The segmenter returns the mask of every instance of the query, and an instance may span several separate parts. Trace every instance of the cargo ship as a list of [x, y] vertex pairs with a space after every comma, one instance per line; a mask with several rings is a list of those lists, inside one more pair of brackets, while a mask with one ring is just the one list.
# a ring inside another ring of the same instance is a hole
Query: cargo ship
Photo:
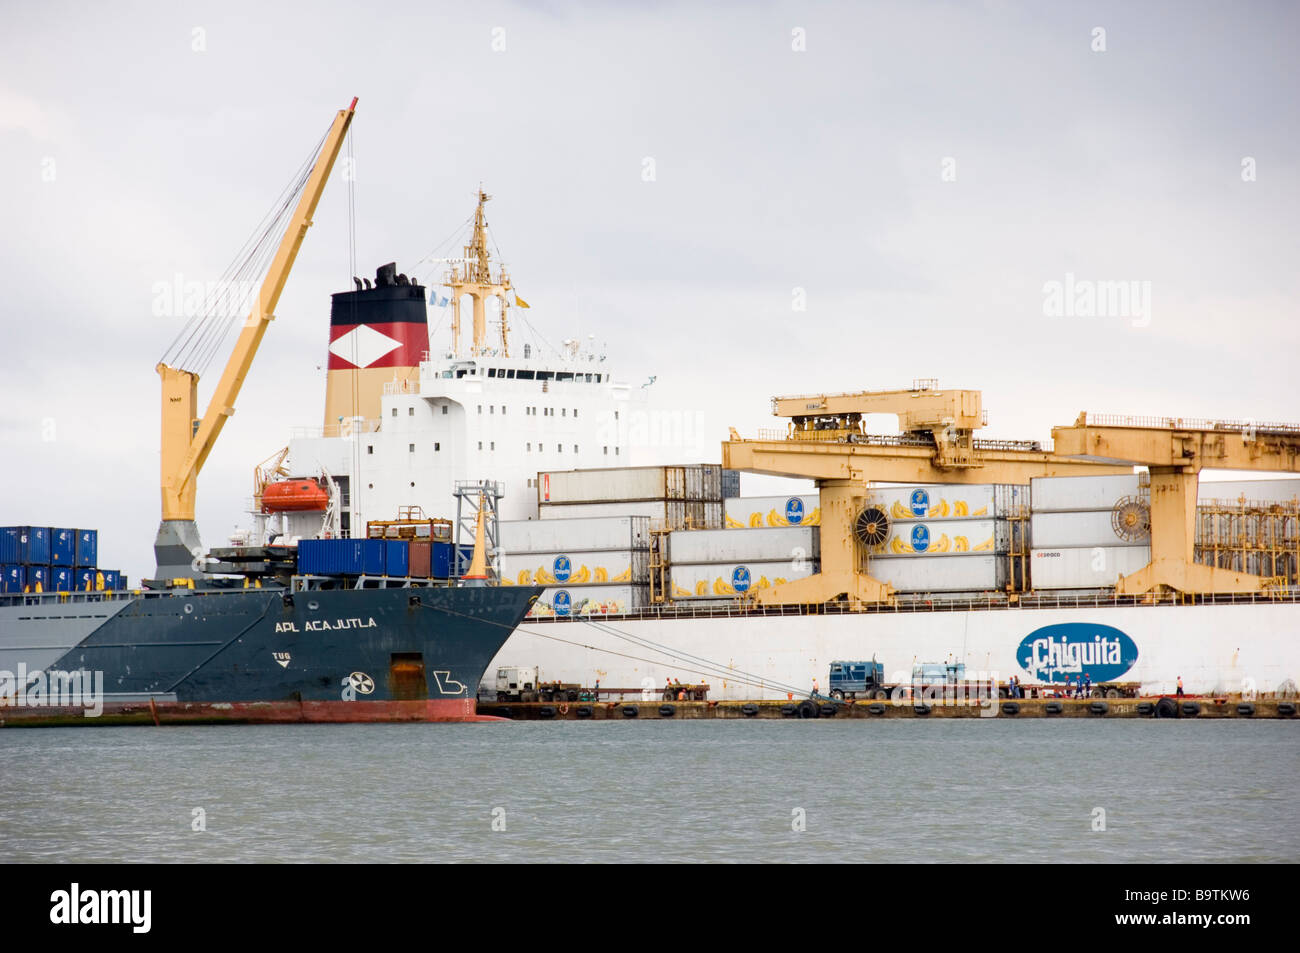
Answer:
[[[1299, 673], [1300, 480], [1200, 483], [1201, 470], [1297, 474], [1300, 425], [1082, 415], [1046, 441], [983, 440], [982, 394], [922, 380], [902, 389], [776, 397], [772, 411], [785, 427], [746, 440], [733, 430], [717, 462], [633, 467], [629, 457], [645, 419], [645, 390], [617, 376], [605, 354], [575, 336], [557, 349], [513, 340], [512, 309], [527, 307], [490, 251], [483, 191], [462, 254], [427, 283], [393, 281], [394, 265], [333, 298], [323, 426], [296, 433], [283, 452], [285, 479], [311, 480], [323, 491], [316, 512], [274, 512], [274, 531], [289, 540], [330, 532], [365, 537], [368, 525], [414, 506], [449, 517], [461, 507], [460, 484], [498, 487], [491, 567], [504, 586], [539, 589], [542, 596], [488, 668], [539, 669], [544, 681], [651, 689], [673, 680], [710, 683], [710, 698], [759, 699], [806, 693], [835, 660], [877, 658], [896, 681], [919, 663], [955, 661], [970, 671], [1059, 687], [1084, 677], [1155, 694], [1173, 692], [1181, 679], [1187, 693], [1294, 693]], [[805, 478], [815, 490], [776, 498], [741, 497], [740, 472]], [[429, 339], [428, 308], [450, 317], [450, 341]], [[867, 414], [896, 415], [898, 433], [869, 434]], [[264, 540], [265, 525], [241, 542]]]
[[[362, 547], [360, 573], [330, 570], [299, 576], [298, 553], [274, 546], [204, 551], [194, 518], [197, 481], [202, 466], [233, 409], [353, 116], [356, 101], [336, 115], [326, 134], [229, 276], [265, 275], [205, 413], [198, 412], [198, 374], [224, 338], [228, 315], [220, 305], [195, 316], [156, 368], [162, 380], [161, 521], [155, 543], [156, 575], [130, 590], [119, 574], [96, 567], [94, 531], [25, 526], [0, 530], [0, 724], [232, 721], [476, 721], [475, 688], [489, 662], [537, 598], [538, 589], [494, 586], [483, 571], [412, 579], [407, 561], [417, 543], [382, 544], [373, 567], [371, 547]], [[302, 483], [268, 487], [267, 505], [302, 509], [316, 504]], [[474, 550], [483, 564], [487, 550], [480, 517]], [[328, 549], [349, 540], [320, 541]]]

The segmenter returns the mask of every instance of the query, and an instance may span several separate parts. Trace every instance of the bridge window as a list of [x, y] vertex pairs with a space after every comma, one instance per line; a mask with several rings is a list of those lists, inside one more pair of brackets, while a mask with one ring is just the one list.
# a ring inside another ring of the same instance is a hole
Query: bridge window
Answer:
[[478, 441], [478, 445], [477, 449], [480, 451], [484, 450], [483, 449], [483, 445], [482, 441]]
[[435, 442], [434, 447], [435, 452], [441, 451], [440, 450], [440, 444], [439, 442]]
[[398, 409], [395, 407], [393, 407], [391, 412], [391, 416], [395, 417], [398, 416]]
[[416, 444], [412, 443], [408, 445], [408, 452], [410, 453], [414, 453], [415, 451], [415, 445]]
[[367, 454], [369, 455], [373, 455], [373, 445], [367, 445]]
[[415, 416], [415, 409], [413, 405], [408, 408], [408, 416], [411, 417]]
[[444, 415], [448, 414], [448, 407], [446, 404], [442, 405], [442, 414]]
[[533, 380], [535, 377], [535, 372], [531, 370], [526, 370], [520, 369], [517, 373], [516, 378], [523, 380]]

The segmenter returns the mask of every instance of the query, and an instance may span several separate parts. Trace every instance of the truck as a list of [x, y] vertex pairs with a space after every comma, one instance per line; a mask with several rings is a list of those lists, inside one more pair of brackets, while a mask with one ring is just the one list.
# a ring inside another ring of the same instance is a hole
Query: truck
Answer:
[[577, 683], [541, 682], [539, 667], [510, 666], [498, 668], [496, 676], [496, 701], [501, 702], [513, 701], [524, 702], [578, 701], [583, 689]]
[[906, 684], [885, 683], [883, 665], [874, 659], [870, 661], [831, 661], [827, 688], [831, 699], [838, 701], [860, 697], [881, 700], [890, 698], [896, 689], [902, 689], [904, 698], [914, 698], [927, 694], [933, 696], [993, 697], [995, 690], [991, 680], [971, 681], [966, 679], [965, 663], [918, 663], [913, 666], [911, 681]]

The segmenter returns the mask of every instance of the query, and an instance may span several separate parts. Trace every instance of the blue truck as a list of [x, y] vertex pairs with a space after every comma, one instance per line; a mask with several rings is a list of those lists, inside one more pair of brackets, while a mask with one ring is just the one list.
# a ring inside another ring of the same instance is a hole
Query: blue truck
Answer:
[[861, 695], [866, 698], [884, 699], [889, 697], [889, 687], [884, 682], [883, 664], [873, 661], [831, 661], [828, 688], [830, 697], [838, 701], [848, 698], [855, 698]]

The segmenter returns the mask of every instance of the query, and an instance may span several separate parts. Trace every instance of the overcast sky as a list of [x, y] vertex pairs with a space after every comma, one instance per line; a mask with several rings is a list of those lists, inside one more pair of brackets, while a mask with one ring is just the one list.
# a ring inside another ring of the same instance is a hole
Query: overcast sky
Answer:
[[[183, 319], [153, 314], [158, 282], [215, 280], [341, 107], [360, 96], [354, 126], [357, 274], [394, 259], [406, 271], [469, 216], [480, 180], [493, 196], [489, 221], [541, 338], [597, 335], [623, 377], [653, 383], [656, 406], [703, 412], [700, 440], [642, 449], [641, 458], [715, 459], [727, 429], [772, 426], [768, 398], [779, 393], [905, 386], [921, 376], [983, 391], [993, 436], [1045, 438], [1081, 411], [1300, 420], [1296, 264], [1300, 259], [1297, 8], [1287, 3], [472, 4], [422, 3], [274, 5], [222, 3], [5, 4], [0, 49], [0, 261], [5, 339], [0, 380], [0, 523], [99, 527], [102, 564], [148, 575], [158, 514], [158, 361]], [[198, 516], [205, 543], [220, 546], [243, 517], [254, 465], [286, 443], [290, 427], [321, 423], [329, 294], [351, 287], [346, 183], [337, 177], [329, 186], [237, 408], [200, 481]], [[1051, 314], [1051, 282], [1137, 282], [1126, 314]]]

